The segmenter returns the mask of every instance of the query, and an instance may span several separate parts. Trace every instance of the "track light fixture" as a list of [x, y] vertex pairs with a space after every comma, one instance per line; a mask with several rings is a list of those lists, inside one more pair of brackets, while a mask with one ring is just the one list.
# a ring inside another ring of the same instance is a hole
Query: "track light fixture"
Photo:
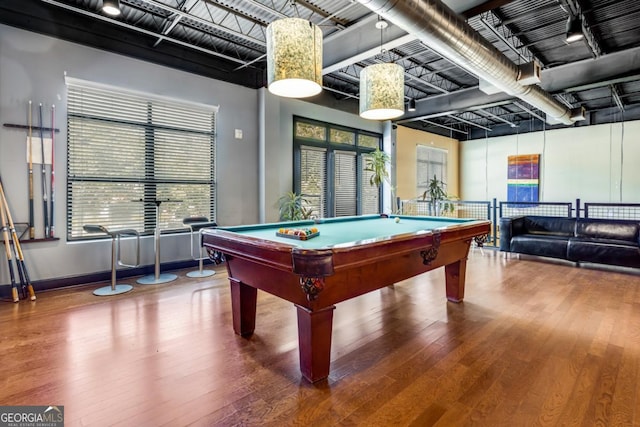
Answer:
[[121, 12], [120, 7], [120, 1], [118, 0], [103, 0], [103, 4], [102, 9], [105, 13], [112, 16], [116, 16], [120, 15]]
[[582, 29], [582, 17], [579, 15], [573, 15], [568, 18], [566, 26], [566, 42], [571, 43], [582, 39], [584, 36]]
[[408, 103], [407, 111], [412, 112], [416, 110], [416, 102], [415, 98], [411, 98]]

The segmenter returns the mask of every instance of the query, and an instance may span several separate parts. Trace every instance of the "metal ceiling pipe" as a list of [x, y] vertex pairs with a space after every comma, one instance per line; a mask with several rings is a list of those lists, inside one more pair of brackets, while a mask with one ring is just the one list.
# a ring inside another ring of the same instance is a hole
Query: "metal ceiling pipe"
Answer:
[[511, 61], [478, 33], [462, 18], [439, 0], [357, 0], [378, 15], [398, 26], [424, 43], [430, 48], [506, 93], [519, 98], [544, 112], [556, 121], [569, 125], [574, 122], [571, 118], [571, 111], [557, 101], [548, 93], [536, 85], [523, 86], [518, 81], [519, 67]]

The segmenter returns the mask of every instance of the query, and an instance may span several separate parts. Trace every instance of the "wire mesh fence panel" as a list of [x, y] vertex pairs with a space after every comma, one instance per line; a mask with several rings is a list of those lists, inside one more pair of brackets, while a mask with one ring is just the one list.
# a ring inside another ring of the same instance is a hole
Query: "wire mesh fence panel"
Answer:
[[417, 216], [415, 215], [429, 216], [429, 206], [426, 201], [416, 200], [400, 200], [400, 214], [405, 215], [410, 215]]
[[535, 203], [527, 202], [499, 202], [500, 217], [525, 216], [548, 216], [571, 217], [572, 207], [572, 203], [558, 202], [539, 202]]
[[[436, 206], [428, 200], [402, 200], [400, 203], [400, 212], [402, 215], [419, 216], [436, 216], [452, 218], [480, 219], [485, 220], [491, 220], [491, 202], [485, 201], [463, 201], [461, 200], [441, 202], [440, 206]], [[493, 244], [493, 231], [487, 238], [486, 243]]]
[[447, 201], [436, 207], [428, 201], [420, 200], [401, 200], [401, 214], [406, 215], [441, 216], [453, 218], [490, 219], [490, 202], [486, 201]]
[[[417, 200], [400, 200], [400, 214], [407, 215], [438, 216], [454, 218], [486, 219], [491, 221], [492, 232], [487, 238], [486, 245], [498, 246], [500, 237], [499, 223], [501, 217], [528, 216], [540, 216], [571, 217], [574, 210], [572, 202], [511, 202], [507, 201], [499, 202], [495, 199], [491, 201], [447, 201], [445, 207], [441, 206], [437, 208], [427, 200]], [[584, 217], [591, 218], [633, 220], [640, 221], [640, 204], [632, 203], [585, 203], [581, 209], [579, 199], [576, 202], [576, 211], [584, 212]]]
[[640, 220], [640, 204], [603, 203], [584, 203], [584, 216], [587, 218], [613, 219], [636, 220]]

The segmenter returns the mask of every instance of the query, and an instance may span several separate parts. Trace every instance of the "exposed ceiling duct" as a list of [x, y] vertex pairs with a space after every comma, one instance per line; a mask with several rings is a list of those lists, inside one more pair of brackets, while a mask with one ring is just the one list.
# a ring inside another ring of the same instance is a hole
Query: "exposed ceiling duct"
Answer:
[[576, 121], [571, 118], [571, 111], [545, 91], [536, 85], [525, 86], [518, 82], [520, 68], [481, 36], [457, 14], [439, 0], [357, 0], [363, 5], [418, 39], [435, 51], [504, 92], [519, 98], [546, 113], [547, 121], [558, 122], [569, 125]]

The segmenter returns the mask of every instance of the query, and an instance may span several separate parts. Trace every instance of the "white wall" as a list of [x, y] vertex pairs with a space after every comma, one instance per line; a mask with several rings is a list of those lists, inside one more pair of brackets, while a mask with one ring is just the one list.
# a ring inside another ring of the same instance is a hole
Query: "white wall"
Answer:
[[[66, 172], [66, 87], [64, 81], [65, 72], [71, 77], [189, 101], [220, 106], [217, 123], [217, 220], [221, 225], [258, 222], [258, 92], [254, 90], [56, 39], [2, 25], [0, 25], [0, 122], [27, 125], [28, 100], [43, 103], [46, 111], [55, 103], [59, 132], [56, 136], [56, 233], [58, 241], [24, 244], [25, 259], [32, 281], [68, 277], [110, 270], [110, 241], [71, 243], [66, 242], [65, 176]], [[28, 175], [25, 157], [26, 131], [0, 127], [0, 172], [15, 222], [26, 222], [28, 218]], [[161, 238], [161, 262], [185, 260], [190, 258], [187, 235], [166, 235]], [[145, 236], [142, 240], [143, 265], [153, 265], [153, 239]], [[42, 224], [40, 175], [35, 173], [35, 208], [37, 225]], [[9, 282], [5, 261], [0, 264], [0, 284]], [[234, 139], [234, 129], [243, 129], [243, 140]], [[36, 237], [41, 237], [43, 232], [40, 225]]]
[[460, 154], [461, 194], [464, 200], [489, 200], [493, 198], [503, 201], [507, 199], [507, 156], [521, 154], [541, 154], [540, 177], [540, 200], [547, 202], [571, 202], [578, 198], [583, 202], [617, 202], [640, 203], [640, 168], [636, 166], [640, 155], [640, 121], [583, 127], [579, 127], [460, 142]]

